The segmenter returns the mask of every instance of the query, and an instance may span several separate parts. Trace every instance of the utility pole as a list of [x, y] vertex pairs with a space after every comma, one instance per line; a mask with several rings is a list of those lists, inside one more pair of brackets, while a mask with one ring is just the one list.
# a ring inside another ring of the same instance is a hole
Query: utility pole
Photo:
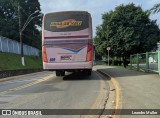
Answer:
[[30, 15], [27, 19], [23, 26], [22, 25], [22, 21], [21, 10], [20, 1], [18, 4], [18, 10], [19, 24], [19, 32], [20, 40], [21, 52], [20, 50], [21, 54], [21, 63], [24, 67], [25, 65], [24, 58], [23, 45], [23, 39], [22, 41], [23, 32], [27, 26], [30, 22], [32, 20], [36, 17], [38, 16], [32, 17], [31, 18], [32, 14], [33, 16], [34, 14], [39, 12], [39, 10], [36, 10], [34, 13], [30, 14]]
[[22, 23], [21, 20], [21, 14], [20, 9], [21, 11], [20, 3], [19, 1], [18, 5], [18, 9], [19, 23], [19, 31], [20, 39], [20, 43], [21, 49], [20, 47], [21, 51], [20, 50], [21, 54], [21, 62], [23, 66], [25, 66], [24, 59], [23, 48], [22, 35], [21, 26], [22, 28], [21, 23]]

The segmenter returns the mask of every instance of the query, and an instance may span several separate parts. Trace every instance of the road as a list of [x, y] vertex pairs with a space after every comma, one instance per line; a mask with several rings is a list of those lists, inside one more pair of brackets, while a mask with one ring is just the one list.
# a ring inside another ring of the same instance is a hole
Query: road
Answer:
[[[107, 89], [109, 85], [94, 71], [93, 72], [91, 76], [86, 76], [81, 73], [69, 73], [64, 77], [56, 77], [54, 72], [46, 71], [44, 72], [40, 72], [24, 76], [14, 77], [11, 80], [7, 81], [0, 82], [0, 108], [7, 109], [94, 109], [102, 109], [103, 107], [108, 94], [108, 89]], [[58, 118], [62, 118], [63, 116], [58, 115], [56, 116], [45, 116], [47, 117]], [[79, 115], [75, 116], [68, 116], [68, 118], [79, 118], [83, 118]], [[20, 118], [23, 116], [15, 116], [15, 118], [21, 117]], [[41, 117], [37, 116], [37, 118]]]

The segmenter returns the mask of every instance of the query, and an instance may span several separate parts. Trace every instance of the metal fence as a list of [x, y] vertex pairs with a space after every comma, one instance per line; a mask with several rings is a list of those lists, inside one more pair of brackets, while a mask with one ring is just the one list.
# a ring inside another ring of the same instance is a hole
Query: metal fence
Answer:
[[[13, 53], [20, 54], [21, 50], [20, 47], [20, 43], [16, 41], [10, 39], [0, 36], [0, 52], [4, 52]], [[23, 47], [24, 55], [33, 55], [38, 56], [40, 51], [40, 50], [37, 49], [31, 46], [25, 45], [24, 43]]]
[[156, 51], [158, 52], [150, 52], [142, 53], [138, 54], [130, 55], [130, 68], [132, 69], [141, 70], [147, 72], [153, 71], [154, 72], [158, 72], [160, 75], [160, 51]]

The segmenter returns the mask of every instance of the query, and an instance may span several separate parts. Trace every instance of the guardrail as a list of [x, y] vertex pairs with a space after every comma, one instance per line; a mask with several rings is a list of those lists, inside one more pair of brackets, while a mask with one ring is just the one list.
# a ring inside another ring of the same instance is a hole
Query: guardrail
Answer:
[[158, 52], [150, 52], [142, 53], [138, 54], [130, 55], [130, 69], [143, 70], [141, 71], [150, 72], [155, 72], [160, 74], [160, 51], [156, 51]]
[[43, 69], [24, 69], [20, 70], [8, 70], [0, 71], [0, 78], [4, 78], [12, 76], [22, 75], [31, 73], [43, 71]]

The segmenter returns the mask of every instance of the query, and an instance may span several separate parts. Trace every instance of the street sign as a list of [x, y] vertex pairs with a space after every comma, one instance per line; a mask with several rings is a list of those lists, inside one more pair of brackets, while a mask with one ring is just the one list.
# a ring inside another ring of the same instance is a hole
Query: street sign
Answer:
[[107, 47], [108, 52], [110, 49], [110, 47]]

